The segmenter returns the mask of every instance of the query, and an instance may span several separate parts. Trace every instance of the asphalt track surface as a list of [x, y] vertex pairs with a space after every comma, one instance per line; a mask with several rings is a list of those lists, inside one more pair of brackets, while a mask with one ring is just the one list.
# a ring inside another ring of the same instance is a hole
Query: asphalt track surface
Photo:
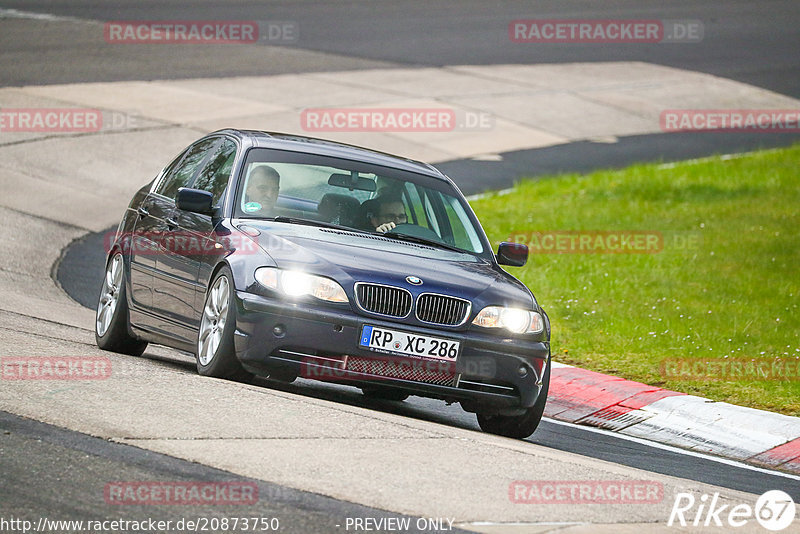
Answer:
[[[101, 21], [124, 20], [250, 20], [295, 21], [301, 31], [297, 43], [285, 47], [325, 53], [323, 66], [310, 57], [279, 61], [262, 46], [258, 55], [223, 47], [206, 49], [196, 55], [185, 47], [159, 47], [157, 61], [152, 60], [153, 47], [112, 47], [88, 35], [76, 36], [66, 26], [43, 35], [10, 34], [0, 37], [4, 53], [0, 63], [3, 85], [229, 76], [353, 68], [359, 60], [365, 69], [378, 65], [422, 66], [555, 63], [598, 61], [642, 61], [722, 76], [800, 98], [800, 13], [794, 0], [663, 1], [621, 0], [549, 0], [536, 2], [464, 0], [457, 1], [376, 0], [364, 2], [200, 0], [195, 2], [148, 0], [72, 1], [2, 0], [0, 7]], [[705, 29], [700, 43], [650, 44], [515, 44], [508, 39], [508, 23], [518, 19], [563, 19], [699, 20]]]
[[[0, 35], [0, 85], [10, 85], [271, 74], [417, 65], [432, 65], [637, 60], [708, 72], [796, 97], [800, 96], [800, 32], [800, 13], [795, 2], [672, 2], [668, 6], [655, 2], [548, 2], [534, 4], [510, 2], [382, 2], [329, 4], [322, 2], [226, 2], [222, 11], [219, 2], [79, 2], [1, 1], [0, 7], [95, 20], [220, 19], [292, 20], [298, 22], [302, 36], [296, 46], [254, 47], [231, 55], [230, 48], [190, 50], [173, 47], [159, 48], [157, 59], [148, 48], [114, 49], [80, 35], [69, 21], [58, 25], [47, 35], [7, 32]], [[232, 480], [230, 473], [0, 413], [0, 471], [10, 475], [0, 489], [0, 512], [67, 513], [90, 519], [98, 485], [113, 479]], [[637, 161], [672, 160], [789, 144], [797, 135], [697, 134], [663, 134], [624, 138], [612, 144], [586, 142], [503, 154], [503, 162], [454, 161], [440, 164], [468, 193], [510, 185], [517, 177], [622, 166]], [[778, 486], [800, 500], [800, 484], [781, 476], [626, 440], [604, 433], [546, 421], [528, 442], [650, 471], [758, 494]], [[516, 45], [507, 41], [507, 22], [520, 18], [578, 18], [701, 19], [706, 37], [700, 44], [591, 46], [587, 45]], [[474, 416], [434, 401], [412, 398], [402, 404], [366, 400], [354, 389], [305, 381], [287, 386], [260, 379], [259, 386], [475, 430]], [[385, 512], [258, 481], [260, 491], [275, 498], [264, 504], [263, 514], [292, 517], [290, 532], [332, 530], [331, 518], [351, 516], [386, 516]], [[55, 276], [74, 300], [93, 308], [103, 262], [99, 234], [90, 234], [67, 249]], [[211, 509], [158, 510], [159, 519], [218, 513]], [[183, 364], [171, 363], [185, 373], [194, 373], [190, 358]], [[127, 510], [120, 516], [145, 517], [147, 511]], [[68, 491], [76, 498], [63, 498]]]

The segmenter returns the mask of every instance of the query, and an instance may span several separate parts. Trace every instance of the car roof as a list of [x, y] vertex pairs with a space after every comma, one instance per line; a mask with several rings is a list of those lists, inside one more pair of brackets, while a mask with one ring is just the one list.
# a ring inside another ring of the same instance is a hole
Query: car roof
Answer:
[[276, 149], [296, 151], [359, 161], [418, 173], [452, 183], [450, 179], [430, 164], [382, 152], [361, 147], [328, 140], [292, 134], [254, 130], [224, 129], [214, 132], [210, 135], [226, 134], [234, 137], [251, 147]]

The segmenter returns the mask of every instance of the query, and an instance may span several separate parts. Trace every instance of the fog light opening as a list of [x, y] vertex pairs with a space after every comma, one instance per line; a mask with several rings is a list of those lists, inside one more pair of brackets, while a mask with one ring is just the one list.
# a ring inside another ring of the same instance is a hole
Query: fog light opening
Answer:
[[528, 372], [527, 368], [523, 365], [521, 365], [518, 369], [518, 373], [519, 377], [524, 378], [526, 375], [527, 377]]
[[343, 331], [343, 326], [341, 325], [335, 325], [334, 327], [334, 331], [338, 333]]
[[286, 329], [284, 325], [282, 324], [278, 324], [273, 327], [273, 335], [276, 337], [280, 338], [284, 336], [285, 334]]

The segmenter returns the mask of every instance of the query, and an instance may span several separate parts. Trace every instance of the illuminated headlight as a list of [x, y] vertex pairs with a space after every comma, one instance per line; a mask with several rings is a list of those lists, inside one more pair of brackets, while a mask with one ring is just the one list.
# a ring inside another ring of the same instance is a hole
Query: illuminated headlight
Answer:
[[255, 279], [263, 286], [274, 290], [278, 290], [289, 296], [293, 297], [309, 295], [322, 300], [339, 303], [349, 302], [343, 289], [337, 282], [325, 277], [313, 275], [298, 271], [281, 270], [273, 267], [260, 267], [255, 272]]
[[255, 270], [255, 278], [261, 285], [270, 289], [277, 290], [278, 288], [278, 268], [262, 267]]
[[511, 308], [496, 306], [489, 306], [480, 311], [473, 321], [473, 324], [487, 328], [504, 328], [516, 334], [531, 333], [538, 333], [543, 331], [544, 323], [542, 316], [537, 312], [515, 308]]

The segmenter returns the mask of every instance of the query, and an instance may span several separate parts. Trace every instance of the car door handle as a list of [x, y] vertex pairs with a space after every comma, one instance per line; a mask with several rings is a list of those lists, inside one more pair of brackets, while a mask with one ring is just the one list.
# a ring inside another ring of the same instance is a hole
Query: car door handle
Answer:
[[172, 230], [178, 227], [178, 223], [179, 224], [177, 220], [173, 218], [166, 218], [165, 221], [166, 223], [168, 228]]
[[144, 207], [139, 207], [137, 211], [140, 217], [144, 218], [150, 215], [149, 211]]

